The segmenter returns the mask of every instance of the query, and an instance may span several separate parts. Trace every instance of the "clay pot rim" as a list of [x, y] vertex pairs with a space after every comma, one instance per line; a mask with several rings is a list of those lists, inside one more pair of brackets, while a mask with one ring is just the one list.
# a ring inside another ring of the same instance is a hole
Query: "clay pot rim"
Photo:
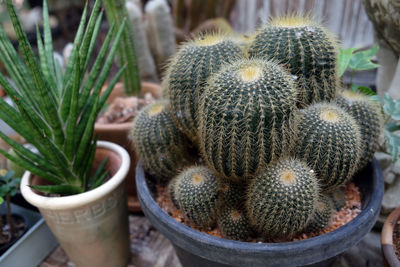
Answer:
[[97, 148], [103, 148], [111, 151], [117, 154], [121, 159], [121, 165], [115, 174], [105, 183], [95, 189], [76, 195], [57, 197], [50, 197], [42, 196], [34, 192], [29, 186], [32, 176], [30, 172], [26, 171], [23, 176], [20, 185], [20, 190], [24, 198], [31, 204], [39, 208], [43, 209], [60, 210], [73, 208], [79, 206], [84, 206], [102, 197], [103, 197], [116, 188], [124, 181], [128, 172], [130, 165], [130, 158], [128, 152], [121, 146], [111, 142], [103, 141], [97, 141]]
[[382, 229], [381, 238], [382, 254], [383, 252], [384, 259], [388, 261], [389, 262], [400, 264], [400, 262], [395, 252], [394, 247], [393, 236], [394, 228], [397, 222], [400, 218], [400, 207], [397, 207], [396, 209], [392, 211], [386, 220]]
[[119, 123], [95, 123], [95, 131], [108, 131], [112, 130], [115, 131], [120, 130], [124, 131], [129, 130], [131, 129], [133, 124], [133, 120], [129, 122]]

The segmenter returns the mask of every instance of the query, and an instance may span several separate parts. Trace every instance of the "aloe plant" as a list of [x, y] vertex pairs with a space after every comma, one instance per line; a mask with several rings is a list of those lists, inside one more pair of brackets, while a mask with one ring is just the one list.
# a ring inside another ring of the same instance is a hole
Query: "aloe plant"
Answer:
[[[14, 177], [15, 171], [8, 171], [4, 169], [0, 169], [0, 206], [5, 200], [6, 204], [6, 221], [10, 228], [10, 238], [14, 237], [15, 231], [15, 226], [12, 218], [11, 207], [11, 197], [15, 195], [18, 191], [18, 186], [20, 182], [20, 178]], [[5, 238], [3, 231], [3, 224], [4, 224], [2, 216], [0, 214], [0, 241]]]
[[[118, 55], [120, 64], [126, 64], [126, 70], [123, 76], [124, 88], [126, 95], [140, 94], [141, 84], [139, 72], [138, 63], [135, 45], [133, 29], [131, 23], [126, 23], [125, 27], [122, 33], [122, 39], [118, 47]], [[115, 23], [117, 29], [119, 29], [124, 20], [128, 17], [128, 15], [125, 4], [125, 0], [105, 0], [104, 2], [106, 13], [107, 19], [110, 24]]]
[[27, 170], [49, 181], [52, 185], [31, 186], [40, 191], [62, 195], [71, 195], [90, 190], [101, 184], [108, 172], [104, 171], [105, 161], [91, 176], [92, 165], [96, 148], [96, 139], [93, 135], [94, 123], [97, 116], [116, 82], [121, 76], [125, 67], [122, 67], [110, 82], [105, 92], [101, 96], [100, 91], [108, 76], [118, 44], [124, 29], [124, 20], [116, 33], [115, 24], [110, 27], [105, 40], [91, 67], [89, 63], [93, 52], [103, 14], [101, 10], [101, 0], [97, 0], [87, 22], [88, 7], [86, 3], [76, 35], [71, 55], [64, 73], [53, 57], [53, 50], [47, 3], [43, 2], [43, 18], [44, 24], [43, 39], [37, 29], [39, 60], [35, 56], [25, 34], [22, 29], [11, 0], [5, 0], [19, 43], [19, 49], [23, 59], [21, 59], [4, 32], [0, 27], [0, 59], [4, 64], [10, 76], [12, 83], [0, 72], [0, 84], [13, 101], [15, 109], [0, 98], [0, 118], [4, 121], [38, 150], [38, 154], [32, 152], [8, 137], [0, 130], [0, 137], [14, 149], [16, 156], [0, 149], [3, 155]]

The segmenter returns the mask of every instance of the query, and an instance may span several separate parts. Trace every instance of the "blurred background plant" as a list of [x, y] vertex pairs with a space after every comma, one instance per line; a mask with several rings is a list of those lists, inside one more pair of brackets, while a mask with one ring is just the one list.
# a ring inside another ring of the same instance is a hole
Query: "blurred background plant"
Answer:
[[3, 221], [3, 217], [0, 213], [0, 245], [10, 241], [16, 234], [14, 222], [12, 218], [11, 203], [11, 197], [15, 195], [18, 191], [19, 185], [21, 179], [14, 177], [14, 171], [8, 171], [5, 169], [0, 169], [0, 206], [5, 202], [7, 212], [5, 218], [7, 219]]

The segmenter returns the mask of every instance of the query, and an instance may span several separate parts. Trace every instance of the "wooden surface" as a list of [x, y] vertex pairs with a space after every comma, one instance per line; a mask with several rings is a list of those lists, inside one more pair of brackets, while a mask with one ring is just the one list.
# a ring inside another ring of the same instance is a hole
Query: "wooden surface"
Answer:
[[[179, 267], [181, 266], [173, 248], [170, 242], [154, 228], [146, 218], [142, 215], [129, 215], [130, 229], [131, 249], [132, 257], [128, 266], [129, 267]], [[71, 262], [70, 262], [67, 256], [61, 247], [57, 247], [45, 260], [39, 267], [71, 267], [76, 266]]]

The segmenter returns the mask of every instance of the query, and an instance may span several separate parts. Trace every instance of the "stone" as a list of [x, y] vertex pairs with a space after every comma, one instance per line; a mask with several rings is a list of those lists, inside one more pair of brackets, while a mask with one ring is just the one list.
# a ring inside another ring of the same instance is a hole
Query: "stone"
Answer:
[[391, 184], [394, 182], [396, 178], [396, 174], [390, 171], [386, 172], [388, 173], [384, 173], [384, 181], [385, 183], [390, 185]]
[[392, 160], [391, 155], [383, 152], [375, 152], [375, 157], [378, 161], [379, 162], [382, 169], [383, 170], [384, 170], [391, 166], [392, 162]]
[[396, 179], [393, 184], [386, 188], [383, 198], [382, 203], [382, 208], [381, 212], [382, 214], [386, 214], [388, 213], [395, 208], [399, 206], [400, 206], [400, 179]]
[[395, 174], [400, 175], [400, 160], [397, 160], [393, 165], [392, 163], [393, 167], [392, 165], [392, 170]]

